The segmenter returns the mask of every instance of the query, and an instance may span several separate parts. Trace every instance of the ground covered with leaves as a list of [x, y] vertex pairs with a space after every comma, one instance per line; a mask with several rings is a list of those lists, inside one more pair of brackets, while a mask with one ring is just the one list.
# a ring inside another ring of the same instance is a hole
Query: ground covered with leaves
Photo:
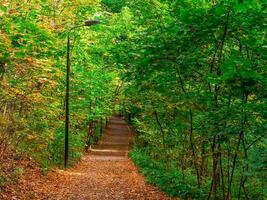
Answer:
[[84, 157], [81, 162], [72, 168], [64, 171], [62, 170], [57, 170], [48, 174], [47, 176], [43, 177], [40, 174], [36, 169], [29, 169], [27, 176], [22, 178], [18, 187], [16, 188], [10, 187], [0, 195], [1, 199], [53, 199], [57, 200], [62, 199], [110, 199], [161, 199], [159, 200], [169, 199], [166, 195], [160, 192], [153, 186], [146, 184], [143, 176], [138, 171], [129, 159], [113, 161], [107, 160], [91, 160], [90, 155]]
[[111, 117], [109, 125], [104, 131], [104, 135], [98, 143], [90, 148], [90, 152], [82, 158], [78, 164], [65, 170], [55, 170], [50, 172], [47, 176], [43, 176], [39, 168], [31, 161], [23, 162], [23, 169], [27, 169], [22, 174], [17, 184], [12, 184], [6, 185], [4, 189], [0, 194], [0, 199], [10, 200], [11, 199], [38, 199], [61, 200], [69, 199], [72, 200], [84, 199], [89, 200], [110, 200], [114, 199], [119, 200], [127, 199], [150, 200], [161, 200], [170, 199], [164, 193], [160, 192], [154, 187], [146, 183], [144, 177], [138, 171], [138, 170], [127, 156], [125, 149], [130, 149], [130, 144], [132, 140], [133, 130], [125, 122], [123, 118], [119, 117]]

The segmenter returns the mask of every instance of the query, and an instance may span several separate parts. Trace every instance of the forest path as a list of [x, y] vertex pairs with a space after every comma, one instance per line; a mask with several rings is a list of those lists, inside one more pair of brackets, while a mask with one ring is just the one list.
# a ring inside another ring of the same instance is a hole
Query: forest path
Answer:
[[170, 199], [164, 193], [160, 192], [153, 186], [147, 184], [144, 179], [127, 155], [129, 150], [133, 132], [130, 127], [126, 124], [122, 118], [118, 117], [112, 117], [109, 126], [104, 131], [104, 135], [101, 141], [96, 145], [92, 147], [91, 152], [87, 155], [75, 166], [66, 170], [60, 170], [51, 173], [43, 180], [39, 184], [35, 185], [34, 193], [31, 194], [31, 199], [44, 199], [59, 200], [63, 199], [76, 200], [136, 200], [161, 200]]

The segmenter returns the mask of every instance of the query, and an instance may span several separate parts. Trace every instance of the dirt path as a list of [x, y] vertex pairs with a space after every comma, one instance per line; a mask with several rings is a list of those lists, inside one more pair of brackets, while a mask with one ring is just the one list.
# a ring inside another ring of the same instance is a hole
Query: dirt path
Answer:
[[[149, 200], [162, 200], [169, 199], [166, 195], [159, 191], [154, 187], [145, 183], [144, 178], [138, 171], [131, 161], [127, 156], [132, 138], [132, 132], [122, 119], [118, 117], [112, 117], [110, 124], [105, 131], [105, 135], [98, 145], [93, 146], [90, 153], [84, 157], [75, 167], [65, 170], [59, 170], [51, 173], [40, 181], [33, 183], [24, 183], [27, 184], [32, 184], [33, 190], [26, 195], [21, 199], [41, 199], [58, 200], [62, 199], [77, 200]], [[17, 200], [21, 198], [13, 198]]]

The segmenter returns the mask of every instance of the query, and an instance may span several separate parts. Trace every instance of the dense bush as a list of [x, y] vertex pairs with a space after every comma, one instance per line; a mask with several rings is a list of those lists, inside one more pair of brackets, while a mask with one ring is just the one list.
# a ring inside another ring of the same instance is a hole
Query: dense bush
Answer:
[[[265, 1], [258, 0], [240, 1], [200, 1], [196, 0], [148, 1], [128, 1], [118, 18], [124, 29], [116, 38], [115, 47], [111, 48], [115, 65], [120, 67], [122, 80], [124, 80], [123, 101], [125, 113], [133, 119], [138, 130], [138, 144], [149, 149], [149, 157], [167, 169], [175, 163], [177, 173], [185, 171], [195, 178], [196, 183], [207, 199], [266, 199], [266, 193], [266, 155], [266, 76], [267, 54], [266, 43], [267, 5]], [[158, 165], [154, 165], [156, 172], [158, 177]], [[168, 174], [162, 173], [168, 181]]]
[[171, 196], [177, 196], [186, 199], [192, 198], [197, 199], [203, 199], [207, 193], [207, 187], [206, 190], [198, 188], [196, 180], [194, 176], [190, 172], [186, 171], [181, 172], [177, 167], [177, 163], [174, 162], [167, 166], [163, 163], [152, 159], [149, 155], [149, 150], [142, 148], [135, 148], [131, 151], [130, 156], [133, 160], [135, 164], [139, 167], [141, 172], [145, 175], [148, 182], [156, 186], [166, 193]]
[[[13, 1], [2, 0], [0, 6], [0, 165], [1, 183], [5, 181], [8, 171], [14, 171], [14, 163], [19, 164], [22, 159], [32, 159], [38, 161], [45, 170], [56, 164], [62, 166], [64, 158], [64, 127], [65, 103], [66, 45], [67, 33], [71, 27], [83, 24], [85, 20], [92, 18], [100, 11], [100, 2], [92, 1], [55, 1], [49, 0], [45, 1], [39, 0], [33, 2]], [[70, 160], [72, 164], [79, 159], [85, 148], [90, 124], [94, 123], [94, 143], [100, 136], [100, 124], [112, 113], [114, 101], [114, 93], [118, 82], [116, 73], [106, 68], [103, 58], [105, 44], [101, 42], [102, 35], [96, 32], [100, 29], [96, 27], [87, 27], [71, 32], [71, 56], [70, 109]]]

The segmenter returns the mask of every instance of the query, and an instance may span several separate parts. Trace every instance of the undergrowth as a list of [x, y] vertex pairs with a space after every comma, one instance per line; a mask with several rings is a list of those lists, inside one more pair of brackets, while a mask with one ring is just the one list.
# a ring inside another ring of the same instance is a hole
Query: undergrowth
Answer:
[[132, 151], [130, 152], [130, 156], [134, 162], [139, 168], [140, 172], [144, 174], [148, 183], [152, 184], [156, 186], [161, 190], [165, 192], [172, 197], [179, 197], [185, 199], [204, 199], [207, 191], [204, 191], [198, 188], [195, 176], [190, 173], [191, 172], [186, 170], [182, 172], [176, 167], [174, 161], [171, 166], [167, 166], [162, 162], [158, 162], [154, 160], [149, 156], [149, 152], [144, 148], [134, 147]]

